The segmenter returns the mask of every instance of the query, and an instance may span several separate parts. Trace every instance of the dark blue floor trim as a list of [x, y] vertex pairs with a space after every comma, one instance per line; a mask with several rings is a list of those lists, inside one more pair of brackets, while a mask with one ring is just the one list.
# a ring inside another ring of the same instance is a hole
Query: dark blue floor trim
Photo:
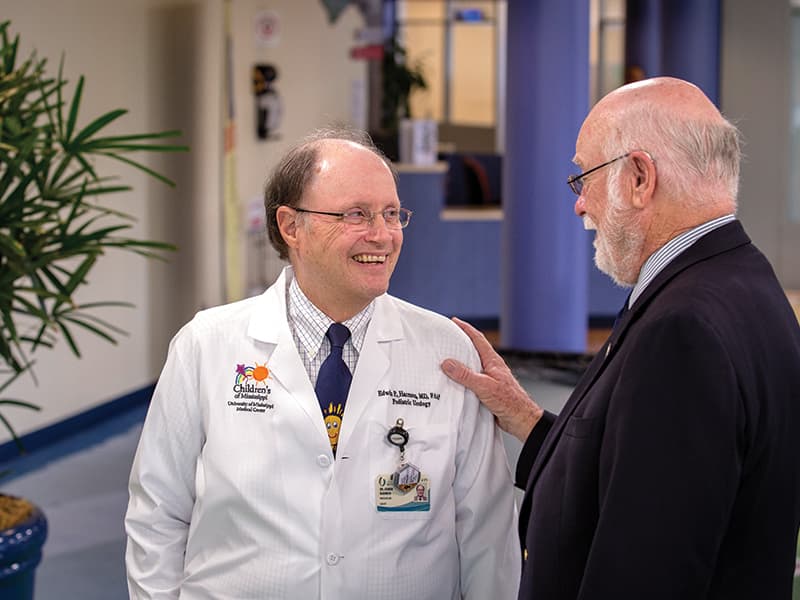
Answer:
[[154, 391], [155, 384], [150, 384], [140, 389], [69, 418], [20, 437], [26, 452], [21, 455], [17, 446], [12, 440], [0, 445], [0, 465], [13, 471], [12, 476], [20, 475], [20, 470], [29, 471], [28, 463], [34, 463], [38, 466], [49, 461], [52, 453], [59, 457], [86, 448], [125, 430], [135, 423], [141, 421]]
[[[498, 318], [464, 316], [456, 315], [460, 319], [468, 322], [481, 331], [498, 331], [500, 328], [500, 319]], [[595, 328], [602, 329], [611, 328], [616, 318], [616, 315], [603, 315], [593, 314], [588, 316], [588, 327], [591, 329]]]
[[481, 331], [499, 331], [499, 319], [490, 317], [477, 317], [466, 315], [453, 315], [464, 321], [465, 321]]

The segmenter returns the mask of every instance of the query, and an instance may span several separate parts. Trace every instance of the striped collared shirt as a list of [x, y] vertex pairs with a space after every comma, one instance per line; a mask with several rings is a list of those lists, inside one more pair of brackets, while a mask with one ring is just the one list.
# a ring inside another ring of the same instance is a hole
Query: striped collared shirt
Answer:
[[628, 302], [628, 308], [632, 307], [634, 303], [652, 281], [666, 266], [703, 236], [720, 227], [736, 219], [734, 214], [729, 214], [712, 220], [698, 226], [674, 238], [651, 255], [644, 264], [640, 272], [639, 278], [630, 295]]
[[[288, 322], [296, 346], [313, 386], [315, 386], [318, 373], [323, 362], [330, 352], [330, 343], [325, 334], [333, 321], [313, 304], [306, 296], [300, 288], [295, 277], [292, 278], [287, 291], [287, 304]], [[343, 360], [353, 374], [366, 334], [366, 330], [374, 310], [374, 300], [364, 310], [342, 323], [351, 331], [351, 337], [345, 344], [343, 350]]]

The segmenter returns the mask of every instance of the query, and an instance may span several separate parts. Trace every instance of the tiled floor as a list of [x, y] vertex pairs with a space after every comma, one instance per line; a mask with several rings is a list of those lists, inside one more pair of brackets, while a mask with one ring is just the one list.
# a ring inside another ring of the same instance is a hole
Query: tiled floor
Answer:
[[87, 431], [9, 465], [13, 472], [10, 480], [4, 480], [1, 486], [4, 493], [25, 497], [38, 504], [48, 519], [49, 534], [44, 549], [44, 559], [36, 571], [35, 600], [112, 600], [128, 598], [124, 568], [124, 552], [125, 542], [123, 519], [127, 503], [127, 480], [144, 415], [143, 408], [122, 415], [100, 427]]

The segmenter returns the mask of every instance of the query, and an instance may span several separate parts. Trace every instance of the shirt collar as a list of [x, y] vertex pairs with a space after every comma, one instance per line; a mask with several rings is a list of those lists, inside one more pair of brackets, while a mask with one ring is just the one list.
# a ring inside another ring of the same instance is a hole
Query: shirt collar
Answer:
[[[300, 342], [310, 358], [315, 357], [321, 348], [326, 333], [329, 327], [334, 321], [315, 306], [302, 291], [294, 276], [290, 281], [287, 295], [288, 299], [288, 315]], [[351, 332], [350, 340], [356, 352], [360, 354], [366, 334], [367, 327], [374, 311], [374, 299], [367, 307], [351, 318], [342, 322]]]
[[695, 227], [679, 235], [672, 239], [652, 254], [643, 265], [638, 279], [628, 299], [627, 307], [630, 308], [641, 295], [654, 278], [671, 262], [703, 236], [712, 231], [734, 220], [736, 214], [729, 214], [711, 220]]

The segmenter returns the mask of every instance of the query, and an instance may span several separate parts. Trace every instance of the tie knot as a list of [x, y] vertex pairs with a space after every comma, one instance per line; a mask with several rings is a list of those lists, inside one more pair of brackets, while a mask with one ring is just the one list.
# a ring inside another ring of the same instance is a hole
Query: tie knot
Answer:
[[332, 347], [343, 348], [343, 346], [350, 337], [351, 333], [347, 327], [339, 323], [332, 323], [328, 329], [326, 335], [330, 342]]

